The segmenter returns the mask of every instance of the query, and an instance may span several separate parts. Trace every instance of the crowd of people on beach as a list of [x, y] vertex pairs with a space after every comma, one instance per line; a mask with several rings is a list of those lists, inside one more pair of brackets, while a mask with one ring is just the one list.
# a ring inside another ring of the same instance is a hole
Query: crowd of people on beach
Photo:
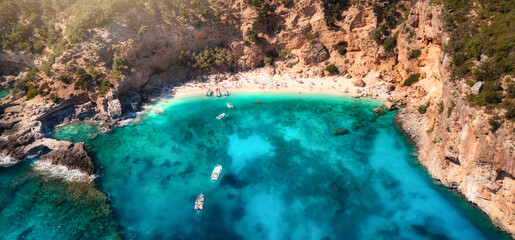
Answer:
[[166, 88], [162, 91], [161, 95], [164, 96], [171, 92], [175, 93], [179, 92], [185, 94], [204, 93], [209, 90], [222, 89], [231, 90], [271, 92], [281, 90], [295, 92], [320, 92], [338, 94], [349, 94], [355, 97], [387, 97], [392, 95], [391, 91], [384, 86], [373, 85], [365, 87], [357, 87], [352, 84], [353, 79], [349, 76], [345, 77], [305, 78], [299, 78], [288, 75], [274, 75], [263, 72], [245, 72], [232, 75], [213, 75], [206, 77], [198, 77], [190, 81], [179, 86]]

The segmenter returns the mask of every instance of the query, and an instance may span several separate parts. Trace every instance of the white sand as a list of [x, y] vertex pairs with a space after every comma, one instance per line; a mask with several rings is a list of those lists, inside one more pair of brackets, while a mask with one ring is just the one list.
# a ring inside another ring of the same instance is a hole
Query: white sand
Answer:
[[257, 71], [234, 74], [234, 80], [230, 81], [226, 79], [217, 82], [213, 81], [200, 83], [191, 81], [173, 89], [174, 94], [174, 98], [196, 95], [202, 95], [206, 93], [208, 89], [214, 90], [217, 88], [226, 89], [231, 93], [246, 93], [250, 92], [275, 93], [325, 94], [334, 95], [346, 95], [356, 97], [370, 97], [385, 100], [390, 96], [387, 92], [383, 82], [377, 82], [373, 72], [363, 79], [368, 85], [363, 88], [354, 86], [353, 82], [355, 79], [339, 76], [319, 78], [298, 78], [287, 75], [271, 75]]

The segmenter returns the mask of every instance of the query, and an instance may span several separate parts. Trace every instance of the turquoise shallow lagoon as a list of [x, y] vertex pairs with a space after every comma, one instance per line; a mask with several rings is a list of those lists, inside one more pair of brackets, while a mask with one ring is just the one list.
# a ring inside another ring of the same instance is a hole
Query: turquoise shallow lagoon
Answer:
[[9, 88], [11, 89], [1, 89], [0, 92], [0, 98], [4, 98], [6, 96], [10, 93], [10, 91], [14, 90], [14, 88]]
[[[143, 119], [143, 123], [119, 128], [107, 134], [98, 134], [93, 126], [86, 124], [70, 125], [56, 130], [55, 137], [72, 141], [85, 141], [98, 169], [97, 187], [108, 196], [113, 209], [118, 233], [126, 239], [505, 239], [505, 235], [495, 229], [486, 217], [464, 200], [433, 181], [412, 155], [413, 149], [394, 124], [394, 111], [377, 118], [372, 113], [372, 109], [382, 104], [378, 101], [353, 99], [333, 96], [295, 95], [235, 95], [224, 98], [193, 97], [160, 102], [155, 106], [166, 110], [163, 115], [150, 114]], [[0, 212], [0, 219], [5, 223], [4, 212], [13, 212], [29, 218], [37, 212], [21, 210], [15, 211], [18, 205], [11, 203]], [[219, 181], [212, 182], [209, 175], [217, 163], [224, 166]], [[201, 192], [205, 197], [205, 209], [199, 212], [193, 209], [195, 199]], [[91, 216], [79, 216], [75, 224], [85, 231], [93, 231], [89, 222], [80, 220]], [[20, 195], [3, 201], [8, 202], [24, 197], [24, 191], [32, 186], [19, 186], [15, 191]], [[334, 136], [333, 129], [337, 127], [344, 127], [350, 131], [346, 135]], [[21, 171], [3, 181], [7, 183], [27, 173]], [[111, 223], [105, 213], [96, 224]], [[30, 237], [45, 237], [44, 233], [26, 233]], [[214, 118], [224, 111], [227, 117], [219, 121]], [[226, 108], [227, 101], [235, 105], [234, 109]], [[110, 233], [111, 227], [95, 231]], [[62, 236], [49, 232], [47, 237]], [[39, 186], [62, 184], [50, 182]], [[64, 217], [53, 222], [69, 220]], [[58, 197], [64, 193], [54, 192]], [[75, 205], [68, 203], [70, 210]], [[29, 196], [39, 197], [29, 192]]]

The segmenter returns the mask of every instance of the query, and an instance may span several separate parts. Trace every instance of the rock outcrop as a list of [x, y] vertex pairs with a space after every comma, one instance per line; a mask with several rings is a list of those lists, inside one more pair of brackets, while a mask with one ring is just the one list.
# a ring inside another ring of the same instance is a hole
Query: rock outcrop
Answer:
[[471, 87], [471, 93], [475, 95], [478, 95], [481, 91], [483, 86], [483, 82], [480, 81], [476, 83]]
[[114, 99], [114, 100], [108, 102], [108, 112], [109, 116], [113, 118], [117, 118], [121, 117], [122, 113], [122, 109], [120, 101], [118, 99]]
[[93, 163], [84, 148], [84, 143], [70, 143], [66, 144], [62, 144], [56, 149], [45, 155], [41, 156], [41, 161], [50, 163], [54, 165], [58, 165], [65, 166], [69, 169], [78, 170], [89, 175], [94, 175], [95, 169]]
[[306, 43], [304, 46], [301, 50], [302, 55], [301, 56], [305, 64], [310, 65], [311, 65], [322, 62], [327, 59], [329, 58], [329, 53], [325, 46], [321, 43], [318, 41], [312, 41], [314, 42]]

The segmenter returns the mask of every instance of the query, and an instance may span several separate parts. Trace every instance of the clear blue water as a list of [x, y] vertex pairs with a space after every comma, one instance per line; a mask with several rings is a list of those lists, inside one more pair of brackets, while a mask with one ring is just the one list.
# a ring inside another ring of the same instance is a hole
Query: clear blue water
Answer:
[[9, 88], [11, 89], [0, 89], [0, 98], [3, 98], [9, 94], [11, 90], [14, 90], [14, 88]]
[[31, 159], [6, 169], [0, 167], [0, 239], [115, 239], [119, 238], [118, 226], [114, 220], [111, 207], [107, 204], [107, 197], [101, 192], [95, 189], [91, 184], [77, 183], [69, 183], [56, 179], [45, 178], [32, 171], [31, 168], [37, 159]]
[[[98, 134], [92, 124], [70, 125], [56, 130], [55, 138], [73, 141], [85, 141], [99, 170], [96, 186], [109, 197], [119, 234], [126, 239], [503, 239], [507, 237], [493, 227], [486, 217], [461, 198], [433, 182], [412, 156], [413, 149], [393, 123], [394, 112], [376, 118], [371, 112], [381, 102], [326, 96], [290, 95], [236, 95], [226, 98], [211, 98], [199, 97], [158, 103], [156, 107], [167, 110], [163, 115], [147, 114], [142, 123], [116, 129], [108, 134]], [[57, 223], [68, 221], [60, 212], [20, 209], [18, 204], [11, 203], [3, 211], [15, 212], [27, 218], [52, 213]], [[112, 232], [113, 225], [91, 233], [87, 223], [88, 216], [78, 216], [74, 222], [90, 235], [105, 232], [108, 238], [117, 237]], [[205, 209], [199, 212], [193, 209], [195, 199], [201, 192], [206, 197]], [[212, 182], [209, 175], [217, 163], [224, 166], [219, 181]], [[20, 186], [14, 191], [18, 196], [5, 202], [25, 198], [25, 192], [34, 186]], [[349, 129], [349, 134], [334, 136], [332, 130], [337, 127]], [[112, 224], [110, 214], [99, 214], [104, 223]], [[48, 182], [38, 186], [62, 186], [64, 183]], [[27, 173], [21, 171], [12, 174], [16, 180]], [[84, 202], [68, 202], [69, 210]], [[219, 121], [214, 118], [224, 111], [227, 117]], [[227, 110], [226, 102], [231, 102], [236, 108]], [[19, 231], [20, 224], [5, 232]], [[58, 199], [64, 193], [53, 191]], [[77, 207], [76, 215], [84, 211]], [[39, 197], [29, 192], [32, 199]], [[29, 222], [45, 221], [38, 218]], [[95, 199], [103, 199], [99, 193]], [[90, 203], [87, 210], [95, 207]], [[7, 218], [0, 216], [4, 223]], [[41, 200], [31, 200], [40, 204]]]

